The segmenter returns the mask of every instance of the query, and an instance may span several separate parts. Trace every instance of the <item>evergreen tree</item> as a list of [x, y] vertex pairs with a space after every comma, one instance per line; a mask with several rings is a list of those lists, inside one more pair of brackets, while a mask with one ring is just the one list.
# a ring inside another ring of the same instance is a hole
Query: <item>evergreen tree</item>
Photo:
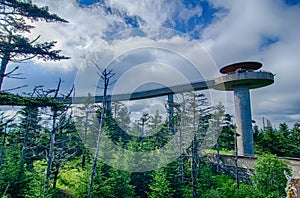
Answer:
[[[6, 151], [3, 161], [2, 168], [0, 171], [0, 192], [1, 196], [7, 196], [22, 197], [22, 196], [26, 183], [26, 179], [24, 176], [21, 181], [19, 180], [18, 176], [20, 171], [18, 165], [20, 161], [20, 146], [15, 142], [13, 140], [12, 136], [9, 136], [8, 139], [9, 144], [5, 147]], [[10, 135], [16, 135], [11, 132], [11, 134]]]
[[109, 187], [110, 189], [105, 197], [112, 197], [110, 198], [119, 197], [129, 198], [133, 197], [134, 193], [134, 188], [130, 183], [130, 173], [112, 168], [111, 168], [109, 172], [109, 178], [105, 181], [106, 185], [106, 187]]
[[205, 142], [202, 147], [205, 148], [207, 147], [208, 148], [215, 146], [219, 147], [219, 137], [221, 133], [222, 129], [225, 124], [224, 118], [225, 112], [225, 108], [223, 104], [219, 103], [219, 104], [215, 106], [212, 108], [213, 110], [210, 117], [209, 122], [210, 123], [209, 126], [206, 137]]
[[285, 123], [280, 123], [278, 131], [278, 135], [280, 138], [278, 144], [282, 146], [281, 147], [280, 153], [277, 153], [278, 155], [283, 156], [290, 156], [292, 155], [293, 145], [294, 143], [292, 139], [293, 139], [292, 135], [292, 131], [289, 129], [287, 124]]
[[209, 125], [209, 121], [211, 108], [204, 94], [197, 94], [193, 92], [187, 94], [187, 97], [182, 105], [186, 112], [185, 112], [183, 117], [185, 125], [185, 133], [189, 131], [189, 132], [193, 134], [193, 139], [191, 147], [188, 150], [189, 156], [191, 156], [190, 166], [192, 181], [192, 192], [194, 198], [198, 197], [197, 186], [197, 181], [199, 170], [200, 160], [199, 155], [202, 149], [207, 147], [207, 130]]
[[159, 114], [158, 109], [155, 114], [150, 116], [150, 120], [148, 126], [149, 124], [150, 129], [153, 130], [154, 134], [156, 130], [157, 133], [157, 131], [162, 124], [163, 124], [162, 118], [163, 117]]
[[4, 112], [1, 112], [0, 115], [1, 116], [0, 121], [0, 154], [0, 170], [1, 172], [3, 161], [4, 159], [6, 146], [7, 142], [7, 138], [8, 134], [7, 133], [7, 129], [10, 128], [12, 129], [15, 124], [12, 124], [12, 123], [14, 120], [14, 116], [10, 118], [9, 118], [6, 116], [4, 116]]
[[125, 146], [131, 138], [123, 128], [121, 127], [120, 126], [115, 119], [112, 118], [112, 116], [107, 116], [105, 119], [105, 124], [108, 129], [108, 130], [105, 131], [105, 134], [108, 135], [113, 142], [121, 146], [121, 147], [125, 147]]
[[101, 162], [100, 161], [97, 165], [96, 173], [94, 181], [93, 192], [93, 197], [103, 197], [108, 198], [123, 197], [125, 198], [134, 197], [134, 188], [135, 187], [130, 184], [130, 176], [131, 174], [125, 171], [122, 171], [109, 166]]
[[300, 139], [300, 122], [296, 122], [298, 123], [295, 123], [292, 130], [290, 139], [291, 143], [291, 153], [290, 151], [291, 155], [289, 156], [293, 157], [300, 158], [300, 143], [299, 145]]
[[268, 152], [274, 154], [278, 154], [276, 155], [282, 156], [282, 154], [283, 154], [281, 150], [283, 145], [277, 144], [282, 141], [280, 140], [283, 138], [282, 134], [278, 133], [278, 131], [277, 130], [272, 128], [273, 127], [266, 127], [266, 129], [264, 130], [261, 142], [261, 147], [262, 147], [264, 152]]
[[53, 184], [52, 186], [54, 190], [56, 187], [57, 181], [59, 174], [60, 169], [64, 167], [65, 164], [72, 160], [77, 156], [81, 156], [83, 152], [83, 144], [78, 134], [76, 129], [75, 124], [71, 116], [72, 115], [67, 115], [67, 112], [64, 112], [63, 114], [59, 116], [57, 126], [57, 134], [55, 144], [55, 156], [53, 162], [53, 166], [52, 171], [54, 176], [53, 177]]
[[16, 67], [9, 72], [6, 73], [7, 65], [8, 67], [9, 62], [18, 62], [31, 59], [35, 57], [46, 61], [51, 60], [55, 61], [56, 60], [67, 59], [67, 57], [60, 55], [60, 51], [52, 49], [56, 43], [55, 41], [45, 42], [37, 42], [40, 36], [32, 40], [27, 37], [24, 33], [29, 33], [35, 27], [28, 23], [28, 21], [35, 22], [40, 21], [51, 22], [55, 22], [66, 23], [67, 21], [54, 14], [50, 14], [47, 7], [39, 7], [31, 3], [31, 1], [9, 0], [1, 0], [0, 3], [0, 57], [1, 61], [0, 74], [0, 92], [2, 89], [3, 81], [5, 77], [12, 77], [14, 71], [18, 69], [18, 67]]
[[19, 113], [22, 117], [21, 118], [20, 128], [23, 134], [21, 138], [23, 141], [21, 154], [20, 165], [19, 179], [21, 180], [24, 173], [24, 165], [26, 161], [27, 169], [32, 171], [33, 167], [33, 161], [39, 158], [37, 153], [36, 152], [36, 148], [38, 148], [37, 141], [37, 139], [40, 135], [41, 125], [40, 127], [39, 122], [41, 119], [39, 113], [39, 108], [34, 106], [27, 106], [22, 109]]
[[230, 150], [234, 150], [234, 127], [232, 119], [232, 115], [226, 114], [225, 113], [224, 122], [224, 126], [222, 128], [221, 133], [219, 137], [219, 143], [220, 149]]
[[95, 153], [91, 174], [89, 189], [88, 193], [88, 197], [90, 198], [92, 197], [94, 180], [96, 172], [97, 164], [100, 148], [101, 139], [105, 122], [105, 119], [107, 115], [111, 115], [109, 114], [107, 114], [107, 101], [107, 93], [108, 89], [111, 84], [110, 81], [114, 74], [111, 70], [104, 69], [100, 76], [103, 83], [103, 97], [104, 99], [102, 103], [102, 108], [101, 113], [99, 117], [99, 127], [97, 131], [98, 132], [97, 137], [97, 141]]
[[129, 130], [130, 126], [130, 116], [131, 112], [129, 112], [127, 108], [123, 103], [119, 102], [114, 102], [113, 104], [114, 114], [114, 118], [119, 127], [125, 132]]
[[[76, 117], [75, 118], [76, 122], [76, 126], [79, 134], [82, 139], [84, 144], [88, 146], [92, 144], [91, 141], [93, 141], [95, 138], [91, 136], [92, 127], [94, 126], [93, 123], [95, 120], [95, 116], [97, 107], [94, 103], [94, 101], [90, 93], [89, 93], [83, 105], [76, 108], [79, 112], [76, 113]], [[86, 163], [86, 159], [88, 155], [88, 153], [87, 149], [83, 149], [82, 160], [82, 168], [84, 168]]]
[[174, 190], [171, 187], [170, 181], [167, 180], [167, 176], [165, 168], [159, 168], [161, 169], [156, 169], [152, 174], [152, 181], [149, 185], [150, 190], [152, 190], [148, 194], [150, 198], [169, 198], [173, 197]]
[[289, 129], [286, 123], [282, 123], [279, 125], [279, 129], [274, 128], [270, 127], [266, 127], [265, 130], [260, 130], [259, 131], [257, 127], [254, 128], [254, 136], [256, 152], [261, 153], [267, 152], [270, 153], [275, 154], [279, 156], [298, 157], [299, 157], [299, 152], [300, 148], [298, 143], [300, 139], [299, 136], [299, 124], [295, 123], [294, 127], [291, 129]]

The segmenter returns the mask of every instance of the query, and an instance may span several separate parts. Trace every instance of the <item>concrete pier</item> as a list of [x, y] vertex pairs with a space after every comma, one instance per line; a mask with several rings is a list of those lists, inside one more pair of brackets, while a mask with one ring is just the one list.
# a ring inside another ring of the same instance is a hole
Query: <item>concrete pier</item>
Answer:
[[168, 111], [169, 117], [169, 126], [168, 126], [170, 131], [173, 135], [175, 133], [174, 126], [174, 101], [173, 94], [168, 94], [168, 109], [169, 113]]
[[236, 131], [238, 135], [237, 137], [237, 141], [238, 155], [243, 156], [254, 156], [254, 143], [252, 127], [252, 121], [251, 110], [250, 101], [249, 86], [245, 84], [240, 84], [242, 85], [236, 85], [233, 87], [234, 91], [235, 115], [236, 113]]
[[112, 110], [112, 102], [113, 101], [110, 100], [106, 101], [106, 112], [110, 114], [111, 114]]

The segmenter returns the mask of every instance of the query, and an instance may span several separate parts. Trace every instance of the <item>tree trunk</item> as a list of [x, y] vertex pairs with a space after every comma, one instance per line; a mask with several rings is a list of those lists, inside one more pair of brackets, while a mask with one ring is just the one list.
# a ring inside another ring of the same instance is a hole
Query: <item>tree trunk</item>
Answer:
[[193, 198], [198, 198], [197, 185], [198, 170], [199, 166], [198, 168], [198, 163], [197, 140], [196, 135], [195, 133], [194, 137], [192, 149], [192, 184], [193, 194]]
[[51, 174], [52, 165], [54, 158], [54, 147], [55, 141], [56, 125], [57, 113], [57, 109], [54, 109], [53, 114], [53, 119], [51, 135], [50, 139], [50, 143], [49, 152], [47, 158], [47, 164], [46, 177], [45, 188], [45, 192], [48, 193], [49, 189], [50, 178]]
[[95, 153], [95, 155], [93, 163], [91, 176], [89, 189], [88, 194], [88, 198], [91, 198], [92, 196], [93, 187], [94, 179], [96, 173], [96, 169], [100, 146], [101, 139], [104, 122], [104, 118], [106, 114], [107, 96], [107, 91], [109, 84], [110, 76], [111, 78], [114, 74], [113, 75], [112, 70], [108, 71], [105, 69], [102, 73], [101, 79], [102, 78], [104, 82], [103, 93], [103, 109], [102, 109], [99, 123], [99, 127], [97, 141], [97, 145]]
[[[85, 118], [84, 133], [84, 139], [83, 143], [86, 144], [87, 138], [88, 122], [88, 112], [86, 112]], [[85, 149], [83, 150], [82, 161], [82, 169], [86, 168], [85, 167], [86, 155]]]
[[93, 163], [91, 177], [90, 181], [90, 185], [88, 194], [88, 198], [91, 198], [92, 196], [93, 187], [94, 179], [96, 173], [96, 169], [98, 157], [100, 148], [101, 136], [102, 136], [103, 122], [105, 114], [105, 109], [106, 103], [104, 98], [102, 113], [101, 111], [101, 114], [100, 121], [97, 140], [97, 145], [95, 153], [95, 155]]
[[60, 164], [59, 163], [55, 165], [56, 170], [55, 170], [54, 174], [53, 183], [53, 189], [56, 189], [56, 186], [59, 172]]
[[6, 132], [7, 124], [5, 124], [3, 141], [2, 145], [2, 149], [0, 155], [0, 170], [1, 170], [3, 162], [4, 154], [5, 154], [5, 150], [6, 136]]
[[2, 87], [5, 75], [5, 72], [10, 58], [10, 54], [9, 52], [5, 52], [3, 57], [1, 61], [0, 76], [0, 91], [2, 91]]
[[[58, 115], [58, 111], [57, 107], [53, 107], [53, 116], [52, 129], [50, 139], [50, 143], [49, 150], [47, 158], [47, 167], [46, 174], [45, 189], [45, 193], [47, 194], [49, 190], [50, 178], [51, 174], [52, 166], [54, 159], [55, 138], [56, 132], [56, 120]], [[59, 80], [56, 91], [55, 90], [54, 98], [56, 98], [59, 92], [60, 87], [61, 83], [61, 79], [59, 79]]]
[[197, 95], [193, 94], [193, 128], [194, 136], [192, 148], [192, 182], [193, 194], [193, 198], [198, 198], [197, 187], [198, 167], [198, 151], [197, 146], [198, 148], [197, 137], [197, 128], [198, 128], [196, 124], [197, 124], [196, 118], [197, 113], [196, 108], [196, 96]]
[[83, 151], [82, 159], [82, 163], [81, 164], [83, 170], [85, 167], [86, 160], [85, 151]]
[[217, 146], [216, 144], [217, 150], [217, 174], [220, 174], [220, 151], [219, 138], [217, 141]]
[[29, 108], [28, 113], [26, 120], [26, 124], [24, 137], [22, 149], [21, 158], [19, 167], [20, 167], [18, 175], [18, 180], [21, 181], [24, 171], [24, 166], [26, 154], [27, 148], [27, 143], [30, 130], [31, 114], [30, 110]]

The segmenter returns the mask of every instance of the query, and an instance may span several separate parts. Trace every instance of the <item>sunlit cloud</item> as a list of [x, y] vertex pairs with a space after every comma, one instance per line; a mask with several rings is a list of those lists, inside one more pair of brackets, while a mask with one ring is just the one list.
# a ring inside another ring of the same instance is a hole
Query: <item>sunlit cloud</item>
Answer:
[[[299, 57], [300, 47], [300, 8], [299, 4], [289, 5], [279, 0], [244, 0], [208, 0], [206, 6], [199, 1], [164, 0], [160, 1], [106, 0], [87, 6], [79, 5], [76, 0], [32, 0], [39, 5], [47, 5], [50, 11], [56, 13], [70, 22], [66, 24], [48, 24], [43, 22], [35, 24], [36, 27], [30, 36], [35, 37], [41, 34], [41, 41], [57, 40], [57, 49], [61, 49], [63, 53], [72, 59], [59, 62], [45, 63], [40, 60], [34, 60], [34, 67], [41, 67], [34, 71], [40, 73], [39, 78], [34, 78], [29, 71], [33, 66], [24, 67], [22, 71], [28, 79], [27, 83], [33, 86], [44, 81], [46, 85], [56, 84], [58, 77], [64, 77], [66, 87], [71, 86], [79, 75], [84, 79], [89, 77], [89, 68], [94, 67], [94, 63], [103, 68], [113, 65], [119, 69], [114, 68], [117, 73], [121, 74], [138, 65], [147, 65], [150, 70], [154, 68], [153, 77], [165, 74], [168, 67], [172, 66], [191, 80], [212, 79], [219, 76], [218, 68], [233, 62], [252, 60], [261, 61], [264, 65], [263, 69], [269, 70], [276, 74], [275, 83], [271, 86], [251, 91], [253, 118], [259, 121], [262, 116], [267, 116], [273, 123], [286, 122], [291, 124], [299, 120], [298, 114], [300, 110], [298, 101], [300, 90], [299, 85], [300, 61]], [[197, 77], [193, 71], [185, 70], [186, 66], [182, 64], [184, 59], [189, 60], [191, 64], [201, 71], [201, 76]], [[80, 90], [95, 91], [97, 78], [95, 74], [93, 82], [88, 85], [91, 90], [87, 89], [87, 83], [78, 87], [78, 95]], [[228, 112], [233, 113], [233, 98], [231, 93], [226, 93]], [[201, 19], [208, 8], [215, 11], [207, 18], [202, 19], [210, 24], [202, 24]], [[150, 51], [142, 50], [138, 53], [132, 53], [134, 49], [150, 47], [159, 49]], [[149, 71], [140, 70], [138, 78], [142, 80]], [[6, 87], [14, 86], [16, 81], [9, 81], [5, 82]], [[172, 49], [172, 55], [162, 52], [162, 49]], [[158, 28], [175, 28], [178, 32], [171, 29], [165, 29], [159, 33]], [[117, 65], [118, 60], [124, 66], [120, 69]], [[152, 63], [158, 63], [159, 67], [148, 65]], [[172, 81], [172, 76], [168, 75], [165, 79]], [[180, 56], [173, 56], [179, 51]], [[164, 68], [163, 64], [169, 66]], [[184, 34], [179, 32], [184, 30]], [[195, 39], [190, 37], [195, 35]]]

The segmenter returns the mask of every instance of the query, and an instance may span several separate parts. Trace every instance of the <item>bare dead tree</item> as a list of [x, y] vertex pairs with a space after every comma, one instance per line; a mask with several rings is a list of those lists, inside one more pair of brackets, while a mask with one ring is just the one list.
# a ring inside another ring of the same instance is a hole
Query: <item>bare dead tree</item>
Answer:
[[148, 113], [144, 112], [143, 111], [142, 117], [141, 115], [140, 122], [137, 124], [141, 125], [141, 130], [142, 136], [141, 136], [142, 138], [146, 137], [145, 124], [149, 121], [150, 117], [150, 115]]
[[[52, 108], [52, 113], [53, 111], [52, 118], [52, 128], [50, 136], [49, 150], [48, 151], [46, 159], [47, 161], [46, 177], [45, 186], [45, 193], [48, 193], [50, 184], [50, 177], [52, 173], [52, 166], [54, 159], [55, 155], [54, 151], [55, 147], [55, 143], [56, 127], [57, 117], [59, 116], [59, 112], [61, 109], [61, 107], [54, 105]], [[60, 78], [56, 89], [54, 92], [53, 100], [54, 98], [55, 100], [58, 96], [60, 88], [62, 81]], [[66, 101], [70, 96], [74, 89], [74, 86], [69, 93], [65, 96], [64, 97]], [[66, 111], [68, 108], [69, 107], [65, 107], [62, 111]]]
[[[90, 93], [88, 93], [88, 96], [87, 96], [83, 105], [83, 106], [78, 107], [75, 109], [81, 111], [75, 116], [77, 125], [78, 132], [79, 132], [82, 138], [84, 144], [86, 144], [88, 140], [88, 131], [90, 130], [92, 123], [92, 115], [95, 114], [97, 106], [97, 104], [95, 104], [93, 99]], [[86, 165], [86, 159], [88, 155], [88, 153], [87, 149], [83, 149], [81, 164], [82, 168], [84, 169]]]
[[[49, 187], [49, 185], [51, 173], [52, 164], [54, 159], [54, 147], [55, 141], [56, 125], [56, 121], [58, 114], [58, 109], [55, 107], [53, 107], [52, 125], [52, 128], [50, 136], [50, 141], [49, 150], [46, 160], [47, 158], [47, 164], [46, 177], [45, 188], [45, 192], [48, 193]], [[58, 95], [61, 84], [61, 79], [59, 79], [59, 80], [56, 91], [55, 92], [54, 97], [55, 99]]]
[[[106, 115], [107, 103], [108, 102], [107, 97], [107, 93], [109, 85], [111, 85], [110, 79], [114, 76], [115, 73], [111, 72], [113, 71], [111, 70], [104, 69], [102, 73], [98, 73], [103, 83], [103, 102], [101, 113], [99, 120], [99, 127], [98, 131], [97, 144], [94, 157], [91, 175], [90, 181], [88, 194], [88, 198], [91, 198], [92, 196], [94, 180], [96, 172], [97, 163], [100, 149], [101, 138], [104, 124], [104, 119]], [[98, 69], [99, 71], [99, 67], [95, 64]]]
[[[23, 110], [26, 111], [23, 113], [27, 114], [25, 118], [25, 132], [23, 138], [23, 144], [21, 154], [21, 158], [19, 166], [20, 167], [18, 175], [18, 179], [21, 180], [23, 175], [24, 171], [25, 158], [27, 149], [27, 144], [29, 136], [31, 126], [34, 121], [33, 119], [35, 119], [33, 113], [35, 110], [38, 111], [38, 107], [36, 106], [28, 106], [27, 110]], [[37, 91], [40, 87], [41, 86], [36, 86], [30, 96], [32, 98], [35, 96]]]

